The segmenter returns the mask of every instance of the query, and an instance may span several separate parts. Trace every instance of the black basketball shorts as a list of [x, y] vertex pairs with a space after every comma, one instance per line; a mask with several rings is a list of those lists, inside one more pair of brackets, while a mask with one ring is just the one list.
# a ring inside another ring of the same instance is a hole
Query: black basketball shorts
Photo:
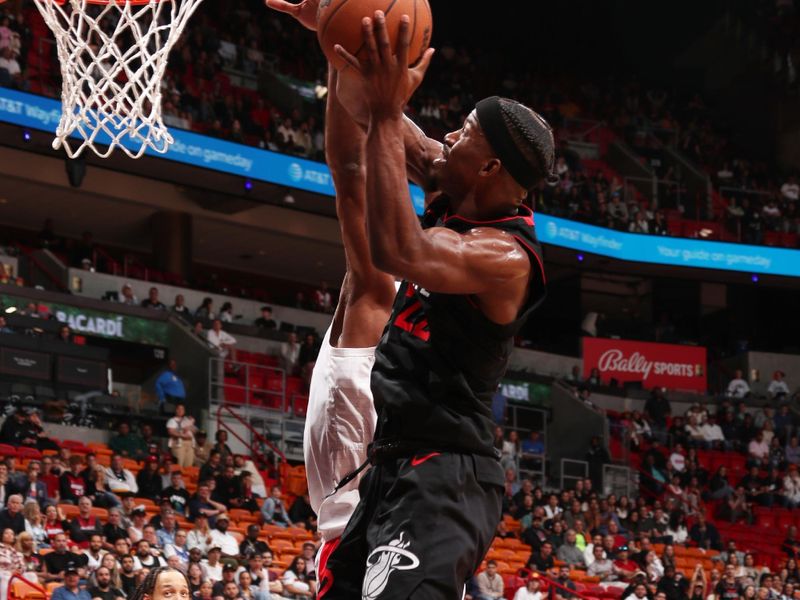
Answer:
[[497, 460], [488, 457], [449, 453], [432, 453], [385, 461], [370, 469], [360, 484], [361, 499], [341, 538], [333, 542], [322, 558], [318, 575], [319, 586], [318, 599], [327, 600], [461, 600], [466, 582], [479, 566], [492, 541], [501, 516], [503, 473]]

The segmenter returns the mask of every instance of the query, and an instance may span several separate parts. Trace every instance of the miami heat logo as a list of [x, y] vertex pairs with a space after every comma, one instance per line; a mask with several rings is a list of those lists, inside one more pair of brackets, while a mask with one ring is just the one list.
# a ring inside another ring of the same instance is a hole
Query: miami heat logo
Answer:
[[405, 532], [401, 532], [399, 538], [391, 541], [386, 545], [375, 548], [367, 558], [367, 567], [362, 590], [362, 600], [376, 600], [385, 589], [390, 575], [397, 570], [405, 571], [414, 569], [419, 566], [420, 562], [416, 555], [405, 549], [411, 544], [404, 541]]

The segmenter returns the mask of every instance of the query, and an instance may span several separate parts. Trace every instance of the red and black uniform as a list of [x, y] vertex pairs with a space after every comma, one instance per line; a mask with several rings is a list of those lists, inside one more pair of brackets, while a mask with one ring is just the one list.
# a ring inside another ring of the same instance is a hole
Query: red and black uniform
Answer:
[[491, 400], [506, 369], [513, 346], [513, 339], [545, 295], [545, 278], [531, 211], [523, 207], [516, 216], [490, 221], [475, 222], [460, 217], [430, 213], [423, 218], [423, 226], [438, 225], [463, 234], [474, 228], [496, 228], [511, 234], [528, 254], [531, 265], [530, 292], [515, 321], [503, 326], [489, 320], [470, 296], [430, 292], [408, 281], [402, 283], [395, 300], [390, 320], [376, 349], [376, 358], [371, 381], [378, 423], [370, 454], [373, 466], [360, 484], [361, 500], [338, 544], [321, 560], [319, 576], [321, 599], [401, 600], [409, 598], [460, 598], [466, 581], [478, 567], [493, 538], [501, 513], [504, 477], [493, 442], [495, 424], [492, 417]]

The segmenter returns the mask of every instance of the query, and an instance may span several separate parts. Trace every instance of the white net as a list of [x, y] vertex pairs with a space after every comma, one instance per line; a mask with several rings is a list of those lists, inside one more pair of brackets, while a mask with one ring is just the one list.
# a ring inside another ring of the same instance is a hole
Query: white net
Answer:
[[161, 82], [164, 75], [170, 50], [180, 36], [187, 21], [202, 0], [35, 0], [36, 5], [55, 36], [62, 78], [62, 114], [53, 145], [56, 149], [62, 146], [70, 157], [78, 157], [87, 147], [104, 159], [119, 147], [131, 158], [139, 158], [148, 148], [160, 153], [166, 152], [173, 140], [161, 116]]

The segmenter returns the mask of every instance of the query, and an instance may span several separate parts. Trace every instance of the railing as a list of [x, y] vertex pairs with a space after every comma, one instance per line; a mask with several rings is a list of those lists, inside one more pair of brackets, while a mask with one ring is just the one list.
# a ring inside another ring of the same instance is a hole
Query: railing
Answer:
[[[551, 600], [555, 598], [555, 593], [557, 589], [570, 595], [565, 597], [574, 596], [583, 600], [594, 600], [595, 597], [579, 591], [575, 589], [571, 589], [548, 576], [545, 573], [537, 571], [540, 580], [546, 584], [548, 588], [547, 593], [547, 597]], [[534, 572], [529, 569], [525, 568], [519, 570], [519, 576], [523, 577], [527, 579]]]
[[569, 489], [566, 484], [569, 481], [581, 481], [589, 478], [589, 467], [588, 462], [581, 460], [562, 458], [560, 462], [560, 489], [564, 490]]
[[283, 413], [287, 413], [287, 401], [286, 397], [287, 383], [285, 370], [277, 367], [236, 362], [219, 358], [209, 358], [209, 390], [211, 399], [218, 402], [276, 411]]
[[[275, 457], [286, 463], [287, 459], [283, 452], [269, 440], [258, 432], [250, 423], [237, 413], [228, 405], [222, 404], [218, 407], [216, 416], [218, 429], [224, 429], [247, 448], [253, 456], [262, 455], [262, 462], [265, 462], [262, 450], [257, 444], [254, 444], [252, 440], [270, 449]], [[223, 415], [231, 417], [245, 427], [251, 433], [251, 441], [244, 440], [235, 429], [225, 422]]]
[[14, 572], [9, 579], [7, 592], [5, 600], [9, 600], [12, 598], [13, 582], [16, 580], [20, 581], [29, 587], [39, 592], [43, 595], [45, 600], [47, 600], [48, 596], [46, 589], [38, 584], [27, 579], [23, 576]]

